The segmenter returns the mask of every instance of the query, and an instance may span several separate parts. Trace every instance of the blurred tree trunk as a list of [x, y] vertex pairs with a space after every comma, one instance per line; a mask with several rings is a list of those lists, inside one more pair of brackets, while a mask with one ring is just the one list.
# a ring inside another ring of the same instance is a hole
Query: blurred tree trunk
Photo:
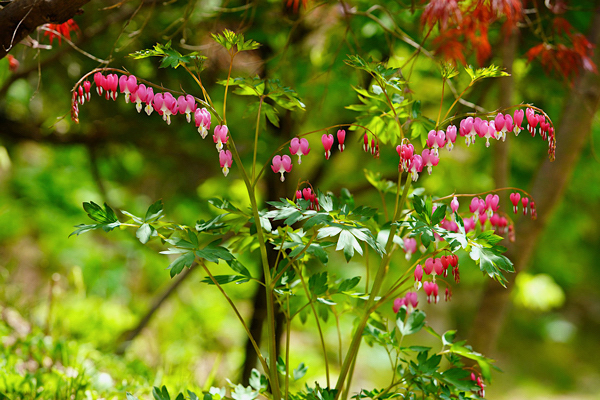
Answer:
[[[515, 223], [516, 242], [508, 247], [507, 255], [513, 262], [517, 272], [526, 270], [539, 238], [561, 200], [591, 129], [591, 125], [600, 102], [600, 76], [587, 71], [582, 71], [566, 99], [560, 124], [555, 127], [557, 140], [556, 161], [550, 162], [547, 157], [542, 164], [531, 185], [529, 192], [535, 201], [538, 215], [538, 219], [522, 218]], [[505, 320], [510, 304], [510, 293], [514, 283], [514, 275], [509, 276], [508, 290], [495, 282], [488, 280], [474, 321], [470, 341], [474, 348], [487, 355], [492, 355]], [[589, 37], [591, 43], [597, 45], [600, 41], [600, 10], [596, 10]], [[505, 185], [502, 174], [500, 165], [496, 185], [501, 186]], [[593, 59], [596, 64], [600, 65], [600, 52], [596, 50]]]

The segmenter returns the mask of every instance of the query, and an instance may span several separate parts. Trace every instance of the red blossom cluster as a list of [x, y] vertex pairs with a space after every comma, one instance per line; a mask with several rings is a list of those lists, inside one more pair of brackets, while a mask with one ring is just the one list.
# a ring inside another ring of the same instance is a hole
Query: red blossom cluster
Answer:
[[541, 43], [531, 48], [526, 54], [527, 58], [529, 62], [537, 58], [547, 72], [556, 71], [567, 80], [572, 82], [572, 79], [578, 75], [581, 69], [592, 72], [597, 73], [597, 67], [592, 60], [594, 45], [588, 41], [584, 35], [575, 31], [566, 19], [559, 17], [554, 19], [552, 26], [554, 32], [555, 43]]
[[[144, 102], [147, 115], [151, 115], [154, 110], [160, 115], [167, 124], [171, 124], [171, 116], [185, 114], [189, 124], [193, 113], [195, 124], [201, 136], [205, 138], [211, 125], [211, 114], [206, 108], [199, 108], [194, 97], [190, 95], [181, 95], [176, 98], [169, 92], [155, 94], [153, 88], [137, 82], [137, 78], [133, 75], [102, 74], [101, 72], [96, 72], [93, 77], [98, 95], [103, 96], [107, 99], [117, 100], [119, 93], [124, 94], [126, 103], [135, 103], [137, 111], [141, 112]], [[72, 105], [72, 117], [74, 121], [78, 121], [78, 106], [91, 99], [91, 81], [85, 80], [75, 88]]]
[[[504, 20], [503, 29], [505, 33], [516, 27], [518, 22], [523, 19], [524, 11], [522, 2], [518, 0], [478, 0], [474, 1], [458, 0], [431, 0], [425, 7], [421, 19], [422, 24], [429, 29], [427, 36], [431, 33], [434, 27], [438, 26], [439, 32], [433, 41], [435, 53], [452, 63], [467, 64], [465, 56], [472, 49], [475, 53], [478, 63], [482, 66], [492, 53], [488, 37], [489, 26], [497, 20]], [[553, 3], [545, 2], [546, 8], [555, 15], [548, 29], [549, 31], [544, 37], [544, 42], [536, 45], [527, 51], [526, 56], [530, 62], [537, 58], [547, 72], [556, 72], [569, 81], [578, 75], [581, 69], [588, 71], [597, 72], [597, 67], [592, 60], [593, 46], [584, 35], [576, 31], [567, 20], [557, 15], [563, 13], [566, 9], [565, 2], [560, 0]], [[549, 43], [545, 38], [551, 38]]]
[[[551, 161], [554, 161], [556, 142], [554, 128], [544, 114], [537, 114], [533, 108], [528, 107], [525, 112], [521, 109], [515, 110], [514, 115], [498, 113], [492, 121], [479, 118], [468, 117], [460, 121], [460, 127], [458, 131], [461, 137], [465, 137], [465, 143], [469, 146], [475, 143], [477, 137], [486, 138], [486, 147], [490, 146], [490, 139], [505, 140], [508, 132], [512, 132], [517, 136], [524, 129], [522, 125], [525, 115], [528, 123], [527, 129], [534, 138], [538, 130], [543, 141], [548, 141], [548, 153]], [[415, 153], [415, 149], [408, 139], [404, 139], [401, 144], [396, 147], [400, 160], [398, 169], [410, 173], [413, 181], [417, 180], [423, 168], [426, 167], [430, 175], [433, 167], [438, 165], [440, 157], [439, 149], [445, 147], [449, 152], [453, 149], [457, 134], [457, 128], [453, 125], [449, 125], [446, 130], [430, 131], [426, 142], [427, 146], [420, 155]]]
[[[324, 147], [325, 152], [325, 156], [328, 161], [331, 155], [331, 149], [334, 143], [334, 138], [332, 134], [323, 134], [321, 140]], [[345, 140], [346, 132], [345, 130], [338, 130], [337, 134], [338, 144], [338, 148], [342, 153], [345, 148], [345, 143], [344, 145]]]
[[466, 65], [465, 54], [468, 46], [472, 46], [478, 62], [483, 65], [491, 53], [491, 46], [488, 39], [488, 30], [490, 25], [497, 20], [505, 18], [504, 27], [506, 31], [516, 26], [517, 22], [521, 20], [523, 12], [521, 1], [517, 0], [484, 0], [470, 1], [448, 0], [431, 0], [424, 9], [421, 19], [423, 25], [431, 30], [434, 26], [439, 25], [439, 34], [434, 40], [435, 52], [451, 62], [460, 62]]
[[[436, 258], [432, 257], [428, 258], [424, 264], [424, 268], [421, 264], [417, 265], [414, 272], [415, 288], [418, 291], [422, 286], [429, 302], [437, 303], [439, 300], [439, 288], [436, 282], [436, 276], [440, 276], [447, 277], [449, 267], [452, 266], [452, 273], [456, 282], [460, 281], [458, 261], [459, 263], [458, 256], [452, 254], [450, 255], [445, 255]], [[449, 302], [451, 295], [451, 291], [447, 286], [445, 299]], [[429, 275], [432, 277], [431, 281], [422, 282], [424, 274]]]
[[60, 46], [63, 37], [71, 41], [71, 32], [75, 32], [75, 33], [79, 31], [79, 27], [73, 19], [68, 19], [65, 23], [59, 24], [53, 24], [51, 23], [43, 25], [44, 31], [44, 35], [48, 37], [51, 45], [53, 42], [54, 38], [57, 38]]
[[[126, 103], [135, 103], [138, 114], [142, 109], [144, 103], [147, 115], [151, 115], [155, 110], [167, 124], [171, 124], [171, 117], [180, 114], [185, 114], [187, 122], [190, 123], [193, 115], [195, 124], [202, 139], [206, 137], [211, 127], [211, 113], [205, 108], [200, 108], [192, 95], [181, 95], [176, 98], [169, 92], [155, 94], [153, 88], [137, 82], [137, 78], [133, 75], [102, 74], [101, 72], [96, 72], [93, 77], [98, 95], [104, 97], [108, 100], [116, 100], [119, 94], [124, 94]], [[233, 157], [230, 151], [223, 148], [228, 142], [228, 127], [224, 125], [217, 125], [214, 130], [213, 140], [219, 155], [219, 161], [223, 174], [227, 176], [233, 161]], [[73, 121], [78, 122], [79, 106], [91, 100], [91, 84], [90, 80], [85, 80], [74, 88], [72, 99], [71, 116]]]
[[409, 312], [414, 308], [416, 308], [418, 304], [418, 297], [416, 292], [407, 292], [405, 296], [401, 298], [396, 298], [394, 302], [393, 307], [394, 313], [398, 313], [401, 307], [406, 307]]
[[313, 210], [320, 211], [319, 201], [318, 198], [311, 188], [308, 187], [301, 190], [297, 190], [296, 193], [296, 199], [299, 200], [303, 199], [306, 200], [310, 201], [311, 205], [310, 203], [309, 209]]
[[369, 144], [369, 137], [367, 133], [364, 134], [364, 139], [363, 150], [366, 152], [370, 152], [373, 157], [375, 158], [379, 158], [380, 154], [379, 149], [379, 142], [378, 140], [374, 135]]
[[477, 392], [477, 395], [482, 398], [485, 397], [485, 386], [481, 377], [482, 376], [476, 376], [475, 373], [471, 373], [471, 380], [474, 381], [479, 388]]

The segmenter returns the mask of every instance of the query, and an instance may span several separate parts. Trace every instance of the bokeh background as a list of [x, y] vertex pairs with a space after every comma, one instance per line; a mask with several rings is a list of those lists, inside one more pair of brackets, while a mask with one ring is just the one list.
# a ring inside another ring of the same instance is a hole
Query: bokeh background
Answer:
[[[344, 107], [359, 102], [352, 86], [369, 87], [369, 78], [343, 63], [349, 53], [399, 66], [428, 118], [436, 119], [442, 87], [435, 40], [439, 27], [429, 31], [420, 18], [427, 2], [313, 2], [296, 6], [285, 1], [90, 1], [74, 19], [79, 28], [71, 33], [71, 42], [54, 40], [50, 49], [18, 45], [9, 52], [20, 64], [11, 71], [8, 57], [0, 59], [0, 336], [4, 347], [0, 364], [0, 386], [16, 395], [58, 399], [75, 387], [78, 398], [124, 398], [126, 390], [145, 397], [154, 385], [166, 385], [174, 391], [226, 385], [226, 377], [237, 382], [243, 369], [245, 338], [232, 313], [215, 288], [202, 283], [202, 271], [193, 270], [172, 280], [165, 269], [170, 262], [159, 242], [141, 245], [132, 231], [94, 232], [70, 238], [74, 225], [88, 222], [81, 203], [91, 200], [140, 215], [155, 201], [163, 198], [167, 219], [190, 225], [215, 215], [206, 199], [222, 196], [242, 208], [247, 204], [242, 180], [233, 168], [227, 179], [222, 176], [211, 138], [202, 141], [194, 126], [177, 117], [169, 127], [156, 115], [139, 114], [120, 96], [115, 103], [93, 94], [92, 101], [80, 107], [80, 125], [70, 121], [71, 90], [81, 76], [106, 61], [150, 81], [199, 95], [198, 88], [183, 69], [158, 69], [158, 58], [135, 60], [127, 54], [169, 41], [181, 52], [197, 51], [208, 57], [201, 79], [219, 110], [224, 88], [215, 82], [226, 77], [229, 59], [209, 35], [228, 28], [262, 44], [260, 49], [236, 57], [233, 75], [275, 78], [296, 90], [306, 105], [306, 112], [292, 113], [280, 109], [280, 127], [268, 123], [258, 143], [263, 159], [294, 135], [356, 120], [356, 113]], [[600, 125], [595, 115], [600, 84], [595, 73], [579, 68], [578, 59], [553, 61], [574, 63], [572, 75], [526, 56], [529, 49], [541, 43], [556, 47], [569, 41], [554, 27], [559, 16], [594, 44], [598, 29], [596, 1], [554, 2], [565, 6], [558, 11], [541, 2], [524, 2], [525, 16], [514, 30], [507, 30], [501, 19], [489, 28], [490, 56], [484, 61], [507, 68], [512, 77], [486, 80], [466, 92], [465, 99], [488, 111], [509, 105], [531, 102], [553, 118], [557, 140], [557, 161], [549, 164], [546, 143], [525, 133], [489, 147], [457, 145], [430, 177], [424, 174], [418, 183], [429, 194], [474, 193], [505, 186], [520, 187], [540, 196], [537, 223], [515, 216], [517, 243], [508, 247], [519, 271], [507, 290], [483, 276], [467, 257], [461, 257], [461, 284], [455, 286], [452, 302], [421, 306], [428, 312], [428, 323], [439, 331], [455, 328], [500, 367], [487, 391], [489, 399], [595, 399], [600, 377], [600, 268], [600, 176], [598, 161]], [[381, 199], [365, 180], [365, 169], [394, 180], [399, 160], [393, 145], [382, 147], [379, 160], [364, 154], [360, 135], [349, 132], [345, 151], [325, 163], [318, 133], [308, 137], [313, 150], [282, 184], [273, 176], [263, 182], [264, 200], [293, 196], [298, 181], [309, 179], [315, 187], [338, 194], [346, 187], [359, 203], [381, 208]], [[246, 96], [230, 96], [227, 103], [229, 128], [241, 137], [251, 137], [256, 113]], [[310, 370], [300, 385], [324, 379], [318, 343], [309, 328], [296, 330], [293, 336]], [[383, 385], [387, 363], [385, 355], [364, 345], [355, 385]], [[248, 319], [252, 316], [256, 286], [230, 284], [227, 289]], [[459, 75], [451, 81], [459, 93], [470, 82], [459, 62]], [[472, 47], [461, 49], [467, 62], [478, 65]], [[41, 29], [30, 36], [40, 44], [51, 44]], [[358, 268], [339, 257], [338, 271]], [[452, 91], [446, 87], [445, 108], [453, 101]], [[411, 63], [416, 43], [424, 47]], [[327, 324], [328, 334], [335, 340], [334, 324]], [[145, 318], [149, 318], [141, 331], [131, 333]], [[460, 103], [457, 113], [471, 111]], [[585, 121], [573, 109], [589, 114]], [[241, 152], [249, 160], [252, 154], [242, 147]]]

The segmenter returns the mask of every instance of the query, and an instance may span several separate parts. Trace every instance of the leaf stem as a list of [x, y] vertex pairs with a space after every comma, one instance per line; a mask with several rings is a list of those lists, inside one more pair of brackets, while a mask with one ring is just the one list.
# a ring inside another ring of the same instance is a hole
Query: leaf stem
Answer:
[[437, 131], [437, 129], [439, 125], [442, 109], [443, 107], [444, 93], [446, 78], [443, 78], [442, 86], [442, 90], [440, 104], [438, 115], [435, 127]]
[[[393, 239], [397, 230], [397, 225], [393, 224], [391, 228], [385, 248], [386, 252], [381, 260], [373, 285], [371, 292], [365, 306], [365, 310], [356, 330], [353, 336], [351, 344], [341, 369], [336, 386], [337, 391], [335, 400], [338, 400], [344, 386], [344, 382], [355, 359], [358, 353], [362, 338], [362, 334], [366, 326], [369, 317], [374, 310], [375, 299], [379, 292], [388, 269], [391, 256], [391, 250], [393, 243]], [[397, 219], [400, 211], [402, 209], [408, 195], [408, 190], [412, 182], [408, 178], [405, 183], [401, 198], [399, 198], [402, 179], [402, 171], [399, 171], [397, 186], [396, 204], [393, 219], [394, 223]]]
[[312, 297], [301, 270], [298, 267], [297, 272], [299, 276], [303, 287], [309, 301], [309, 303], [314, 315], [321, 343], [325, 363], [326, 375], [327, 387], [330, 387], [330, 382], [329, 365], [327, 353], [326, 346], [323, 334], [319, 320], [318, 314], [314, 306], [314, 301]]
[[259, 132], [260, 120], [262, 105], [264, 100], [263, 96], [260, 96], [259, 101], [258, 113], [257, 117], [255, 133], [254, 146], [253, 156], [252, 171], [251, 175], [252, 179], [252, 184], [254, 185], [256, 177], [255, 176], [255, 170], [257, 154], [258, 140]]
[[226, 124], [226, 110], [227, 98], [229, 83], [231, 75], [233, 63], [234, 58], [237, 53], [230, 50], [230, 62], [227, 80], [226, 83], [224, 96], [223, 111], [223, 124], [227, 125]]
[[[453, 108], [459, 101], [469, 88], [472, 86], [473, 82], [471, 82], [456, 98], [455, 100], [445, 114], [443, 120], [445, 120]], [[437, 123], [436, 126], [437, 128]]]
[[220, 284], [219, 284], [206, 266], [204, 260], [200, 259], [196, 255], [196, 260], [204, 269], [209, 276], [212, 281], [220, 291], [232, 308], [243, 327], [256, 352], [259, 359], [266, 373], [270, 375], [268, 367], [266, 361], [261, 352], [259, 347], [249, 329], [243, 318], [239, 312], [237, 308], [231, 299], [226, 293]]

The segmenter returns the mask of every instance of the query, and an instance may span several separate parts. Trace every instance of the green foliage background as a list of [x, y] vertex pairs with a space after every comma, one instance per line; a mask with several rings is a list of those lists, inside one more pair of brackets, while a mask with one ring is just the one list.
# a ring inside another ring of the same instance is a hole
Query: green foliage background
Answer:
[[[86, 220], [80, 204], [91, 200], [142, 215], [150, 204], [162, 198], [168, 220], [192, 223], [213, 217], [206, 199], [223, 196], [242, 208], [247, 202], [242, 183], [234, 168], [227, 179], [222, 177], [211, 139], [201, 140], [193, 127], [177, 117], [169, 127], [156, 115], [137, 114], [130, 103], [106, 101], [94, 94], [92, 101], [80, 107], [80, 125], [69, 120], [71, 89], [80, 76], [99, 64], [64, 44], [53, 49], [37, 51], [19, 45], [13, 53], [22, 63], [16, 75], [7, 72], [7, 59], [0, 60], [0, 330], [4, 345], [0, 367], [0, 386], [17, 387], [22, 380], [32, 394], [39, 385], [58, 399], [78, 384], [91, 395], [124, 398], [124, 390], [147, 396], [152, 385], [166, 385], [175, 390], [200, 389], [206, 384], [225, 386], [225, 377], [236, 381], [243, 358], [244, 334], [214, 287], [203, 284], [198, 270], [163, 304], [148, 326], [121, 357], [113, 354], [120, 335], [135, 325], [159, 293], [169, 286], [168, 256], [158, 254], [159, 246], [142, 246], [131, 232], [94, 233], [68, 238], [74, 226]], [[226, 76], [227, 61], [209, 36], [226, 28], [244, 31], [245, 37], [263, 45], [237, 60], [233, 76], [267, 76], [297, 90], [308, 111], [291, 114], [279, 108], [279, 129], [270, 123], [259, 139], [264, 156], [293, 135], [353, 121], [356, 114], [346, 106], [359, 103], [352, 86], [369, 86], [368, 77], [343, 63], [349, 53], [387, 61], [389, 67], [401, 67], [413, 50], [385, 29], [401, 29], [413, 38], [421, 34], [419, 17], [396, 2], [383, 2], [389, 13], [374, 9], [372, 18], [358, 15], [346, 20], [339, 4], [322, 4], [296, 15], [281, 1], [258, 3], [200, 1], [142, 4], [127, 2], [115, 9], [102, 10], [101, 1], [92, 1], [76, 19], [81, 29], [76, 42], [85, 51], [148, 80], [193, 92], [196, 85], [182, 69], [158, 69], [158, 58], [134, 59], [126, 55], [170, 40], [184, 54], [195, 50], [208, 57], [202, 77], [218, 109], [223, 87], [215, 83]], [[488, 391], [490, 398], [546, 398], [568, 393], [574, 398], [593, 398], [600, 375], [598, 334], [600, 330], [600, 276], [596, 261], [600, 256], [600, 178], [597, 155], [600, 127], [596, 122], [563, 199], [537, 246], [529, 271], [517, 284], [511, 310], [495, 355], [502, 370]], [[393, 180], [399, 159], [393, 147], [384, 147], [377, 161], [361, 152], [362, 139], [352, 132], [347, 137], [347, 149], [325, 164], [319, 134], [309, 137], [312, 150], [272, 199], [293, 196], [296, 181], [310, 178], [312, 184], [338, 195], [345, 187], [361, 201], [379, 209], [382, 201], [365, 185], [364, 170], [376, 170]], [[493, 189], [491, 150], [480, 145], [471, 148], [459, 144], [434, 173], [420, 181], [430, 194], [472, 193]], [[452, 302], [427, 307], [428, 323], [440, 331], [458, 326], [458, 336], [467, 337], [479, 299], [483, 280], [474, 264], [461, 259], [461, 284], [456, 286]], [[558, 124], [568, 88], [563, 82], [546, 76], [539, 65], [520, 59], [514, 64], [515, 104], [525, 101], [544, 109]], [[511, 139], [511, 186], [526, 188], [545, 155], [545, 144], [524, 134]], [[441, 91], [441, 76], [430, 60], [421, 55], [410, 72], [411, 87], [423, 101], [422, 113], [434, 120]], [[242, 134], [251, 135], [256, 111], [245, 96], [228, 97], [228, 124]], [[364, 347], [356, 385], [377, 384], [385, 355]], [[322, 378], [316, 339], [298, 331], [299, 340], [309, 349], [302, 360], [310, 369], [299, 385]], [[498, 80], [489, 80], [469, 92], [468, 99], [492, 111], [497, 106]], [[251, 314], [254, 285], [228, 285], [229, 294], [242, 303], [246, 316]], [[591, 21], [584, 7], [566, 14], [572, 24], [586, 33]], [[453, 81], [462, 88], [470, 81], [463, 70]], [[519, 57], [533, 38], [523, 33]], [[340, 269], [357, 268], [337, 254]], [[364, 12], [371, 3], [356, 0], [352, 6]], [[68, 374], [67, 366], [78, 371], [79, 379]], [[491, 40], [502, 41], [499, 29]], [[489, 61], [500, 65], [499, 53]]]

